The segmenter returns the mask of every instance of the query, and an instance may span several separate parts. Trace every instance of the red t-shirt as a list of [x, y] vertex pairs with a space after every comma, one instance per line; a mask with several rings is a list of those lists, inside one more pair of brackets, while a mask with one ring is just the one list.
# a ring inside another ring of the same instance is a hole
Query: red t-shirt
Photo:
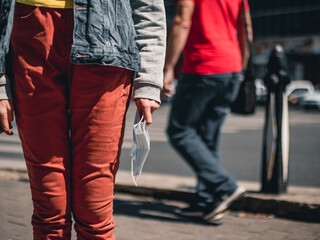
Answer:
[[[185, 73], [194, 74], [209, 74], [235, 72], [242, 70], [242, 62], [240, 49], [238, 39], [237, 30], [239, 14], [243, 11], [242, 0], [189, 0], [195, 2], [195, 7], [192, 19], [192, 24], [187, 42], [184, 51], [184, 62], [182, 71]], [[245, 9], [249, 10], [248, 0], [244, 0]]]

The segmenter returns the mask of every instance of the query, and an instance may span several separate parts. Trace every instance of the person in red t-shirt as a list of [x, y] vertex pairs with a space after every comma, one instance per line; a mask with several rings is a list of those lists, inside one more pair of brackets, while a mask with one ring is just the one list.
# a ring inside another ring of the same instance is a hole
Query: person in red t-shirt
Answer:
[[[220, 152], [219, 145], [222, 126], [230, 111], [230, 105], [235, 99], [239, 89], [242, 70], [246, 68], [249, 55], [247, 38], [252, 42], [252, 33], [249, 6], [247, 0], [178, 0], [176, 12], [172, 25], [168, 41], [167, 55], [164, 70], [164, 88], [162, 92], [163, 97], [174, 94], [167, 132], [172, 145], [192, 167], [197, 177], [197, 193], [194, 202], [188, 207], [180, 211], [181, 216], [196, 217], [212, 222], [220, 220], [231, 203], [239, 197], [245, 190], [237, 184], [235, 180], [224, 170], [220, 163]], [[174, 68], [183, 50], [184, 59], [182, 70], [178, 84], [174, 92], [172, 85], [174, 77]], [[247, 30], [245, 26], [244, 18], [246, 18]]]

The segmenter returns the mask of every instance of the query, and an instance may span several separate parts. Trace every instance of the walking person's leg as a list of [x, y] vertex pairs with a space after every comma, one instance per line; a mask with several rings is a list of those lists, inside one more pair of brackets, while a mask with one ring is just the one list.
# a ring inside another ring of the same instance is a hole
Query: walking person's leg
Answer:
[[[202, 202], [208, 202], [208, 199], [213, 200], [218, 196], [226, 193], [233, 192], [237, 187], [235, 180], [228, 174], [221, 164], [220, 140], [221, 136], [221, 130], [224, 123], [228, 116], [230, 111], [229, 107], [219, 103], [219, 98], [216, 98], [208, 103], [203, 115], [199, 124], [199, 130], [198, 132], [207, 148], [211, 153], [211, 158], [207, 160], [210, 161], [208, 165], [206, 165], [201, 174], [198, 174], [197, 191], [197, 201]], [[225, 177], [221, 179], [221, 175]]]
[[[32, 221], [34, 232], [34, 239], [38, 240], [53, 239], [70, 239], [71, 232], [70, 181], [70, 164], [69, 135], [67, 113], [67, 67], [70, 61], [66, 49], [66, 33], [68, 26], [64, 23], [66, 10], [61, 12], [17, 3], [15, 11], [14, 23], [11, 40], [13, 49], [12, 57], [14, 73], [14, 99], [16, 120], [28, 171], [34, 209]], [[73, 14], [71, 9], [68, 14]]]
[[[210, 186], [210, 193], [198, 200], [198, 204], [204, 207], [213, 201], [213, 190], [222, 183], [229, 181], [229, 175], [222, 169], [218, 159], [212, 153], [211, 149], [209, 149], [201, 134], [201, 125], [208, 110], [208, 105], [217, 100], [222, 88], [221, 81], [211, 80], [210, 76], [192, 75], [187, 75], [185, 74], [177, 86], [177, 90], [172, 103], [169, 121], [168, 132], [169, 138], [172, 144], [176, 149], [192, 167], [196, 174], [199, 181]], [[218, 122], [216, 121], [210, 125], [210, 131], [217, 131], [220, 127], [223, 121], [224, 115], [222, 115], [222, 120]]]
[[[199, 195], [204, 194], [207, 192], [217, 196], [232, 192], [237, 188], [236, 181], [226, 172], [221, 165], [221, 153], [220, 148], [221, 130], [230, 112], [230, 105], [234, 100], [237, 94], [239, 87], [239, 83], [240, 73], [228, 73], [226, 74], [216, 74], [208, 77], [209, 81], [215, 81], [219, 82], [219, 94], [213, 99], [207, 103], [206, 108], [199, 124], [199, 133], [207, 147], [211, 151], [214, 162], [210, 166], [215, 169], [219, 165], [221, 166], [220, 170], [224, 172], [225, 175], [228, 175], [228, 181], [220, 181], [215, 179], [215, 175], [209, 173], [212, 183], [208, 183], [199, 181], [200, 185], [198, 188]], [[210, 187], [210, 189], [205, 189], [206, 187]], [[211, 184], [213, 183], [219, 183], [217, 184]], [[204, 189], [202, 194], [202, 189]]]
[[[237, 96], [240, 84], [240, 73], [238, 72], [232, 73], [215, 75], [215, 78], [219, 79], [223, 86], [220, 91], [220, 96], [214, 101], [208, 104], [208, 109], [205, 114], [204, 120], [201, 124], [201, 134], [208, 147], [211, 151], [216, 161], [216, 164], [220, 164], [220, 145], [221, 129], [230, 111], [230, 106]], [[212, 210], [207, 213], [203, 218], [207, 220], [213, 218], [223, 212], [229, 207], [231, 203], [244, 193], [245, 189], [238, 185], [230, 174], [228, 181], [222, 182], [211, 191], [214, 196], [214, 201], [211, 208]], [[199, 186], [199, 193], [204, 192], [204, 195], [207, 191], [206, 184], [202, 184], [202, 190]], [[221, 169], [224, 170], [221, 165]], [[212, 175], [211, 177], [216, 177]]]
[[113, 233], [115, 225], [112, 214], [113, 210], [114, 187], [115, 177], [118, 168], [121, 148], [123, 138], [126, 112], [129, 105], [131, 84], [133, 75], [131, 71], [114, 67], [91, 65], [75, 65], [71, 85], [70, 105], [71, 125], [71, 130], [73, 153], [73, 210], [75, 221], [75, 228], [77, 232], [78, 239], [85, 240], [107, 240], [114, 239]]
[[[227, 88], [228, 83], [232, 74], [209, 75], [205, 76], [189, 75], [184, 75], [182, 81], [178, 84], [176, 95], [172, 103], [172, 107], [169, 120], [168, 132], [171, 143], [176, 149], [192, 167], [198, 179], [197, 190], [197, 197], [195, 203], [187, 210], [185, 215], [203, 217], [208, 213], [212, 212], [216, 194], [233, 192], [237, 188], [237, 184], [223, 168], [220, 163], [219, 143], [221, 126], [229, 112], [228, 106], [224, 107], [224, 95], [228, 95]], [[210, 142], [208, 136], [212, 134]], [[222, 100], [222, 105], [218, 105]]]

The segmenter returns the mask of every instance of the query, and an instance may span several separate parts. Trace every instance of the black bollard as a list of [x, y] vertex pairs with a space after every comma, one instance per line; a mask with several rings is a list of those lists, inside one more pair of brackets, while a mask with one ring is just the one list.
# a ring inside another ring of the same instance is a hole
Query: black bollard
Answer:
[[263, 163], [262, 168], [262, 185], [261, 192], [268, 193], [284, 193], [287, 191], [288, 177], [289, 153], [289, 121], [287, 95], [285, 93], [285, 87], [291, 81], [286, 71], [286, 61], [283, 49], [280, 45], [276, 45], [271, 53], [267, 67], [269, 68], [264, 79], [265, 85], [267, 86], [268, 92], [266, 104], [266, 110], [263, 137], [263, 142], [262, 159]]

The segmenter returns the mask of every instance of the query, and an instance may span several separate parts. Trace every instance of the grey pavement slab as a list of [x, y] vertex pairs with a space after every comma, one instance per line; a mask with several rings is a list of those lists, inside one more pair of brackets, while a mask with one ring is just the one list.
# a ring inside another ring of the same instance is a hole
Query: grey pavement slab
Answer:
[[[269, 194], [260, 194], [260, 183], [256, 182], [246, 181], [239, 181], [239, 185], [244, 186], [249, 193], [250, 196], [253, 196], [266, 199], [271, 199], [287, 201], [301, 203], [305, 203], [309, 204], [320, 205], [320, 188], [305, 187], [297, 186], [289, 186], [286, 194], [275, 195]], [[151, 173], [145, 172], [147, 173], [142, 172], [142, 174], [137, 178], [138, 186], [141, 187], [158, 189], [173, 190], [184, 192], [194, 192], [194, 187], [196, 184], [195, 178], [191, 177]], [[123, 171], [119, 170], [116, 179], [116, 183], [120, 185], [130, 186], [134, 186], [130, 171]]]
[[[173, 213], [176, 208], [185, 206], [185, 203], [174, 201], [160, 201], [150, 197], [143, 197], [116, 193], [114, 214], [116, 225], [116, 229], [115, 234], [118, 240], [161, 240], [165, 239], [180, 240], [214, 240], [218, 239], [229, 240], [267, 240], [271, 239], [276, 240], [320, 240], [320, 223], [310, 223], [274, 218], [264, 214], [250, 214], [243, 212], [228, 212], [220, 225], [214, 225], [180, 218]], [[1, 177], [0, 182], [0, 190], [1, 194], [0, 205], [0, 240], [32, 240], [32, 230], [30, 222], [30, 218], [32, 213], [32, 206], [29, 187], [28, 183], [15, 180], [5, 180]], [[74, 233], [72, 239], [76, 239]]]
[[[232, 210], [271, 214], [281, 217], [298, 220], [316, 222], [320, 222], [320, 188], [316, 188], [295, 186], [289, 186], [286, 194], [265, 194], [260, 192], [260, 184], [257, 182], [240, 181], [239, 184], [246, 188], [247, 192], [238, 200], [232, 204], [231, 208]], [[138, 195], [150, 196], [162, 199], [178, 200], [188, 202], [194, 198], [194, 193], [195, 179], [191, 177], [184, 177], [180, 176], [150, 173], [142, 173], [137, 180], [139, 187], [134, 187], [129, 171], [119, 171], [116, 181], [116, 191]]]

